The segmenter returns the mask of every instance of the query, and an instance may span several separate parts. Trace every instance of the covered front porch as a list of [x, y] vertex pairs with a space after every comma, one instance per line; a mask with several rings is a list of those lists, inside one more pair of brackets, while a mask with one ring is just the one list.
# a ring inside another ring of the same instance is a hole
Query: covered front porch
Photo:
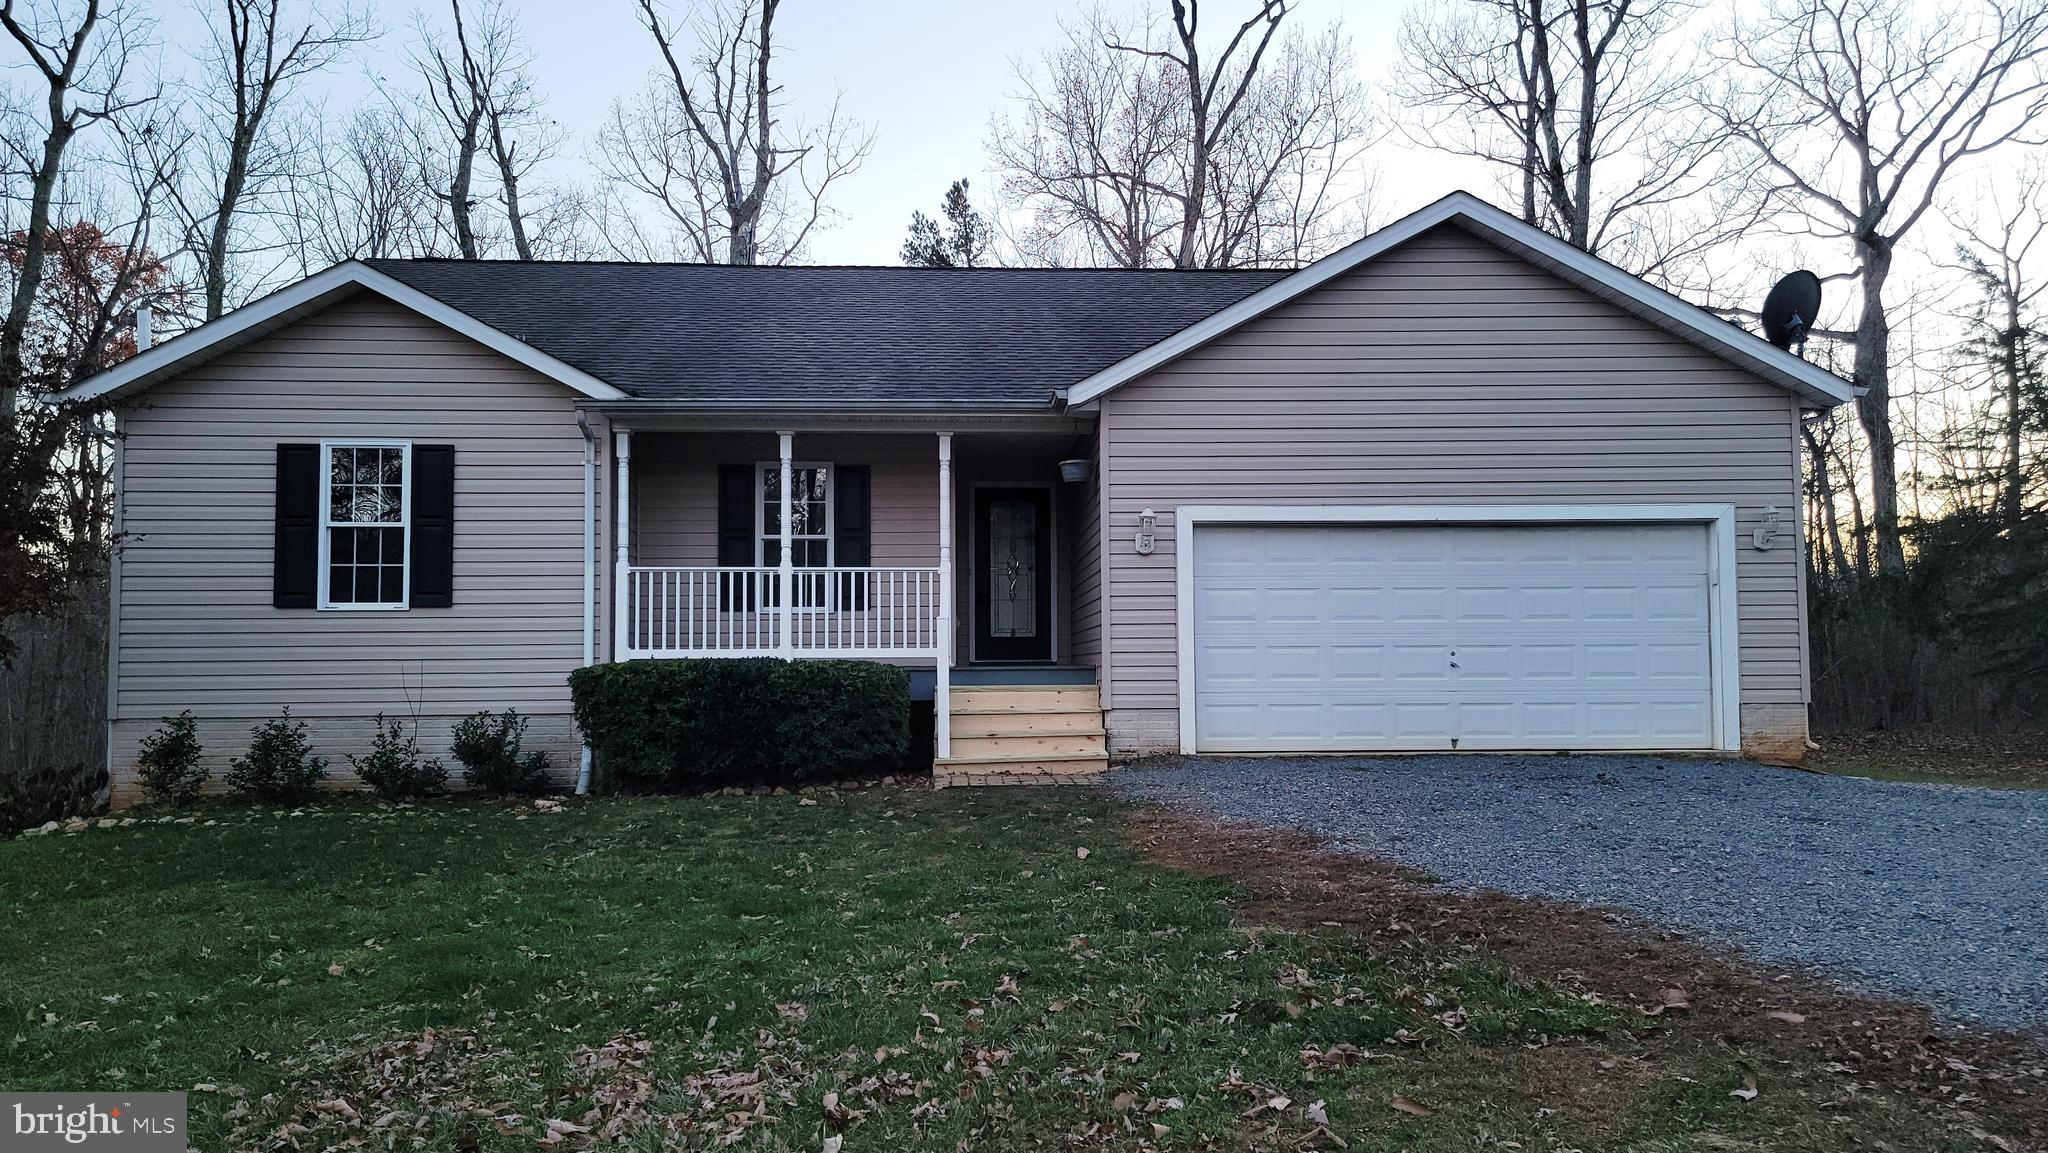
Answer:
[[1092, 659], [1078, 659], [1073, 631], [1078, 526], [1093, 506], [1092, 428], [1072, 419], [1019, 421], [1022, 427], [951, 429], [797, 424], [774, 430], [642, 420], [627, 428], [614, 417], [616, 548], [611, 596], [614, 659], [770, 656], [791, 659], [858, 659], [894, 662], [911, 669], [914, 698], [932, 701], [932, 748], [941, 763], [953, 756], [954, 685], [1093, 686]]

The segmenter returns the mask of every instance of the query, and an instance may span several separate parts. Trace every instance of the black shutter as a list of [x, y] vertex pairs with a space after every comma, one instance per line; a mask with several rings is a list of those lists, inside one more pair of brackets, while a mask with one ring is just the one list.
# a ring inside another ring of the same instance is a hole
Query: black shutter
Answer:
[[[718, 566], [750, 568], [755, 565], [755, 468], [748, 465], [723, 465], [719, 470], [717, 560]], [[745, 609], [752, 610], [755, 600], [751, 578], [728, 575], [720, 577], [720, 608], [733, 609], [734, 581], [743, 582]]]
[[454, 524], [454, 445], [415, 445], [412, 454], [410, 547], [411, 551], [410, 606], [414, 608], [451, 608]]
[[318, 551], [320, 472], [320, 450], [318, 444], [279, 444], [276, 448], [276, 491], [274, 511], [273, 607], [281, 609], [315, 609], [318, 584]]
[[[833, 475], [834, 497], [833, 524], [835, 565], [848, 568], [865, 568], [871, 565], [871, 470], [869, 466], [836, 466]], [[867, 580], [865, 574], [849, 574], [841, 577], [840, 603], [842, 607], [858, 611], [866, 608]]]
[[867, 466], [838, 466], [834, 478], [834, 555], [836, 565], [848, 567], [868, 567], [871, 562], [871, 469]]

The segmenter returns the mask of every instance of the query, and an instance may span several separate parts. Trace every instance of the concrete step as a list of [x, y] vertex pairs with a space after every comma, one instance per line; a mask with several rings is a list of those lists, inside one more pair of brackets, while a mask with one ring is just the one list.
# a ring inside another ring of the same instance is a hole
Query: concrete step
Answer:
[[1049, 759], [1092, 758], [1106, 756], [1104, 734], [1098, 731], [1093, 733], [1015, 734], [972, 736], [953, 735], [951, 743], [952, 760], [964, 760], [985, 757], [1001, 757], [1029, 755]]
[[955, 740], [967, 737], [1062, 734], [1102, 735], [1103, 730], [1102, 717], [1099, 708], [1067, 711], [1029, 711], [997, 710], [966, 713], [954, 710], [951, 731]]

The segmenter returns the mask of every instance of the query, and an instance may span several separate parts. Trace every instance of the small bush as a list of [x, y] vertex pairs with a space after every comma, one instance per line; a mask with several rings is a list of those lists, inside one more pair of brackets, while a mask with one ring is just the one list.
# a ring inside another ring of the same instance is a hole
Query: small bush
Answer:
[[0, 836], [11, 836], [54, 820], [62, 820], [99, 811], [105, 805], [108, 776], [105, 766], [68, 765], [0, 772]]
[[773, 658], [645, 660], [585, 667], [572, 672], [570, 681], [578, 723], [611, 781], [663, 786], [736, 780], [802, 782], [899, 767], [910, 745], [908, 672], [896, 666], [857, 661], [787, 661]]
[[163, 719], [161, 729], [140, 741], [139, 771], [145, 792], [153, 802], [175, 806], [187, 804], [196, 799], [211, 773], [199, 764], [203, 749], [196, 733], [196, 723], [191, 712], [187, 710]]
[[232, 760], [225, 780], [230, 787], [257, 800], [272, 803], [298, 803], [312, 797], [319, 781], [325, 776], [326, 759], [311, 754], [304, 721], [293, 722], [286, 707], [279, 718], [260, 723], [252, 731], [252, 743], [247, 755]]
[[509, 708], [500, 715], [482, 711], [465, 718], [453, 729], [452, 754], [463, 764], [463, 778], [472, 787], [497, 795], [528, 796], [550, 791], [549, 758], [544, 751], [523, 752], [522, 743], [529, 720]]
[[380, 797], [394, 801], [439, 794], [446, 788], [447, 770], [439, 759], [421, 759], [415, 735], [407, 732], [399, 721], [388, 721], [380, 712], [375, 721], [375, 733], [370, 752], [361, 759], [350, 753], [347, 758], [357, 776]]

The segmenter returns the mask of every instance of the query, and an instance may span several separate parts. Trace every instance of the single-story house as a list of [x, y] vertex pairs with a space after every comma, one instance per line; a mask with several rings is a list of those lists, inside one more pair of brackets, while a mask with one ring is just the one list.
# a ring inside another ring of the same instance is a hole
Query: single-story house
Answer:
[[1702, 750], [1795, 760], [1805, 751], [1809, 688], [1801, 539], [1800, 420], [1853, 397], [1841, 379], [1461, 192], [1299, 270], [944, 269], [368, 259], [339, 265], [144, 352], [71, 391], [118, 412], [118, 552], [112, 572], [111, 767], [119, 800], [134, 797], [137, 744], [167, 713], [192, 709], [210, 752], [225, 761], [256, 722], [289, 705], [330, 757], [364, 747], [373, 715], [417, 716], [429, 751], [470, 711], [516, 707], [565, 774], [580, 760], [565, 678], [583, 662], [743, 654], [898, 661], [930, 701], [940, 777], [1084, 772], [1139, 754], [1471, 750]]

